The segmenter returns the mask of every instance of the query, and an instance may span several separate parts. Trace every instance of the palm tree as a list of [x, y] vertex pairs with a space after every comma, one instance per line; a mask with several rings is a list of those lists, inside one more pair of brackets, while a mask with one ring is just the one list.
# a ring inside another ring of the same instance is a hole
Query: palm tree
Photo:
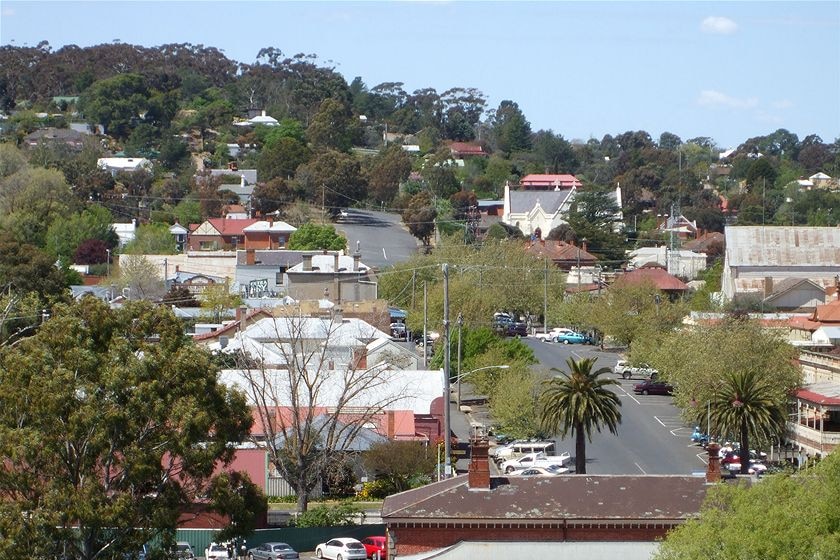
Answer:
[[731, 372], [725, 375], [722, 381], [713, 394], [710, 405], [711, 418], [719, 433], [733, 433], [739, 436], [741, 463], [741, 474], [749, 474], [749, 442], [752, 437], [766, 441], [784, 432], [786, 419], [786, 395], [776, 386], [768, 375], [753, 371], [749, 372]]
[[608, 385], [618, 385], [617, 380], [600, 376], [611, 371], [607, 366], [592, 372], [596, 358], [586, 358], [576, 361], [570, 358], [567, 361], [569, 373], [553, 368], [552, 370], [561, 374], [545, 382], [546, 388], [540, 396], [540, 422], [543, 429], [551, 433], [559, 433], [563, 437], [571, 431], [575, 434], [575, 473], [586, 474], [586, 438], [590, 443], [593, 427], [600, 433], [602, 426], [606, 426], [613, 434], [617, 434], [617, 427], [621, 420], [621, 415], [618, 409], [622, 404], [614, 392], [608, 389]]

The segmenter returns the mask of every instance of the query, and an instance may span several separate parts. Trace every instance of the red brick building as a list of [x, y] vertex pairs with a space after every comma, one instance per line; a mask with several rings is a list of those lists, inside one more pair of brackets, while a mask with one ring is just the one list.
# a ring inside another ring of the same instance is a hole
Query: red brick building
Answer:
[[[383, 504], [382, 517], [388, 531], [390, 552], [398, 556], [423, 553], [446, 548], [463, 542], [547, 542], [556, 543], [579, 542], [652, 542], [663, 538], [669, 530], [696, 516], [710, 484], [720, 480], [718, 446], [709, 446], [716, 458], [711, 460], [706, 477], [671, 475], [564, 475], [547, 477], [490, 476], [487, 439], [473, 439], [472, 456], [468, 475], [453, 478], [388, 497]], [[550, 557], [559, 557], [559, 547]]]

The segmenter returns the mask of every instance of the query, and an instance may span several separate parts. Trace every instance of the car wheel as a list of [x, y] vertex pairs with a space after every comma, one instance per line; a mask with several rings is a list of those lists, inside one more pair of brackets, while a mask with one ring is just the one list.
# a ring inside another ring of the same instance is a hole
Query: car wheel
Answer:
[[627, 371], [624, 371], [622, 375], [623, 378], [626, 379], [630, 379], [631, 375], [631, 372]]
[[507, 467], [505, 471], [506, 474], [509, 474], [515, 470], [513, 467]]
[[341, 554], [339, 554], [336, 556], [336, 560], [342, 560], [343, 558]]
[[650, 392], [646, 389], [645, 389], [641, 391], [642, 395], [648, 395], [649, 393]]
[[316, 557], [320, 559], [324, 558], [323, 551], [323, 550], [319, 548], [319, 549], [316, 550]]
[[565, 344], [569, 344], [569, 340], [564, 340], [563, 343]]

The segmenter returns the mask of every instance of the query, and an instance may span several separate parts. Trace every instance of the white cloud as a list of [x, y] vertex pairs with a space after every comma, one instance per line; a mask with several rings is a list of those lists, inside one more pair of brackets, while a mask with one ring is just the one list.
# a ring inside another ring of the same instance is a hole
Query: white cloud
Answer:
[[776, 109], [785, 109], [793, 107], [793, 102], [787, 99], [781, 99], [771, 103], [771, 106]]
[[2, 15], [2, 17], [13, 17], [15, 14], [15, 10], [12, 8], [7, 7], [3, 7], [1, 12], [0, 10], [0, 15]]
[[704, 19], [701, 24], [701, 30], [705, 33], [721, 35], [727, 35], [735, 33], [739, 26], [732, 20], [728, 18], [719, 16], [711, 16]]
[[722, 106], [739, 109], [747, 109], [756, 107], [758, 104], [758, 99], [753, 97], [749, 98], [736, 98], [714, 90], [702, 90], [698, 99], [697, 104], [705, 106]]

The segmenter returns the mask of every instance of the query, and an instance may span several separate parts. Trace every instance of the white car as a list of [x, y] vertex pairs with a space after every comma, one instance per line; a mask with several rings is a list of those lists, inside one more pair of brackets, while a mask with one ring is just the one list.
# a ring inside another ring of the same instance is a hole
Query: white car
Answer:
[[548, 467], [557, 464], [562, 466], [570, 461], [571, 457], [568, 452], [564, 452], [559, 455], [547, 455], [544, 453], [531, 453], [519, 458], [507, 460], [502, 462], [499, 468], [502, 472], [509, 474], [514, 471], [532, 467]]
[[209, 546], [205, 550], [205, 554], [204, 556], [206, 560], [227, 559], [231, 558], [229, 553], [229, 549], [227, 544], [221, 543], [211, 542]]
[[325, 543], [318, 544], [315, 551], [316, 556], [320, 559], [327, 558], [333, 560], [366, 560], [367, 554], [365, 547], [359, 540], [352, 538], [336, 538], [330, 540]]
[[[750, 465], [748, 470], [749, 474], [762, 474], [766, 472], [767, 466], [762, 463], [751, 460]], [[741, 469], [741, 462], [732, 462], [725, 465], [728, 470], [732, 473], [739, 473]]]
[[530, 467], [513, 471], [508, 476], [556, 476], [562, 474], [568, 473], [569, 469], [560, 465], [553, 465], [546, 467]]
[[556, 327], [547, 332], [538, 332], [533, 336], [543, 342], [556, 342], [557, 337], [562, 334], [566, 334], [574, 332], [570, 329], [561, 327]]
[[645, 364], [634, 366], [627, 360], [619, 360], [613, 369], [614, 373], [626, 379], [634, 377], [646, 379], [655, 379], [658, 374], [657, 370]]

